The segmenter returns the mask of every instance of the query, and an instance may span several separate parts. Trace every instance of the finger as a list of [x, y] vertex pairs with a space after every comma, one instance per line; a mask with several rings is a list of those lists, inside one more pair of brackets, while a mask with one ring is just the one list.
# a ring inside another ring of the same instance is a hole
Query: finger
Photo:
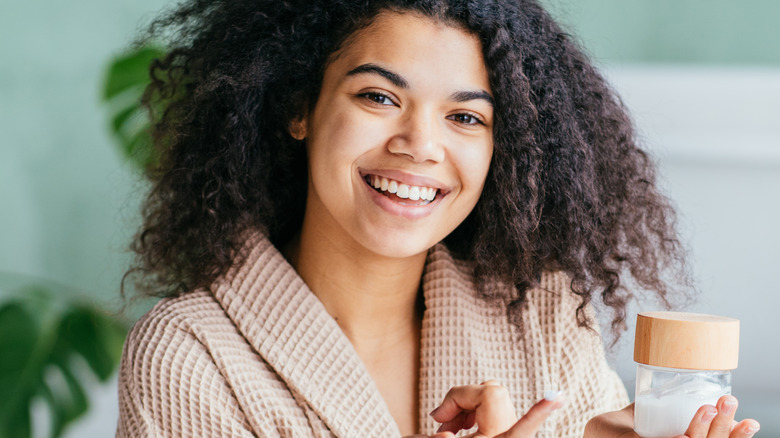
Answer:
[[466, 385], [451, 388], [445, 397], [440, 406], [433, 410], [430, 414], [436, 421], [441, 422], [451, 421], [457, 414], [465, 410], [473, 411], [486, 402], [496, 406], [503, 403], [511, 407], [511, 400], [506, 389], [493, 381], [488, 381], [479, 385]]
[[469, 415], [469, 412], [465, 411], [462, 411], [453, 418], [452, 420], [442, 423], [436, 432], [444, 432], [448, 431], [454, 433], [456, 433], [465, 428], [466, 419]]
[[692, 438], [705, 438], [709, 432], [712, 421], [718, 413], [718, 409], [714, 406], [710, 405], [704, 405], [698, 409], [690, 423], [688, 428], [685, 433], [686, 436]]
[[725, 395], [719, 399], [716, 405], [718, 413], [712, 421], [707, 438], [724, 438], [729, 437], [732, 427], [735, 413], [737, 409], [738, 403], [736, 398], [730, 395]]
[[468, 406], [475, 404], [469, 400], [476, 399], [481, 389], [481, 385], [466, 385], [451, 388], [445, 396], [441, 404], [428, 414], [437, 422], [444, 423], [451, 421], [461, 412], [466, 409], [470, 409]]
[[[430, 414], [439, 423], [448, 423], [452, 421], [463, 411], [474, 412], [473, 420], [480, 428], [482, 432], [490, 436], [503, 432], [513, 425], [517, 418], [508, 390], [500, 385], [488, 383], [484, 385], [469, 385], [452, 388], [445, 397], [441, 405]], [[443, 430], [452, 430], [451, 426]]]
[[453, 438], [456, 436], [451, 432], [437, 432], [437, 433], [431, 436], [430, 438]]
[[736, 424], [732, 430], [728, 438], [747, 438], [751, 437], [760, 430], [760, 425], [757, 421], [750, 419], [746, 419]]
[[476, 425], [476, 412], [472, 411], [467, 414], [463, 424], [461, 428], [466, 430], [470, 429]]
[[535, 435], [537, 431], [548, 417], [556, 410], [562, 407], [565, 402], [564, 396], [559, 394], [553, 400], [543, 399], [530, 408], [526, 414], [505, 433], [499, 436], [502, 438], [520, 438], [531, 437]]

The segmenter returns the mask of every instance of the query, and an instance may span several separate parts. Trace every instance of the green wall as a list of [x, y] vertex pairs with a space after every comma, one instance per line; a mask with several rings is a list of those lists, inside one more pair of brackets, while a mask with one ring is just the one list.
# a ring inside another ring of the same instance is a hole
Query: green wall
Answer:
[[[136, 224], [137, 201], [143, 187], [118, 157], [107, 134], [105, 116], [99, 105], [99, 88], [105, 62], [131, 39], [137, 28], [165, 4], [161, 0], [121, 1], [80, 0], [66, 3], [51, 0], [4, 2], [0, 14], [0, 189], [0, 270], [26, 273], [46, 277], [104, 297], [116, 295], [119, 278], [129, 258], [122, 252]], [[545, 0], [552, 11], [574, 31], [599, 63], [672, 63], [780, 65], [780, 2], [773, 0], [748, 0], [739, 2], [724, 0]]]
[[563, 21], [588, 49], [597, 61], [605, 63], [655, 63], [722, 64], [780, 65], [780, 1], [773, 0], [542, 0], [553, 14]]
[[116, 152], [107, 132], [107, 118], [99, 103], [100, 87], [106, 61], [129, 42], [143, 16], [162, 7], [160, 0], [78, 0], [72, 2], [11, 0], [0, 5], [0, 271], [39, 277], [63, 284], [104, 301], [117, 299], [119, 280], [130, 259], [124, 250], [137, 222], [137, 206], [142, 184]]

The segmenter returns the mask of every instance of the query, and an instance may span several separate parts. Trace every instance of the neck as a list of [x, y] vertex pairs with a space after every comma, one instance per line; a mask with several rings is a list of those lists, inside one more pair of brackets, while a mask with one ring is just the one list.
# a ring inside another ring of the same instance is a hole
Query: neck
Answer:
[[419, 337], [421, 320], [421, 306], [419, 290], [426, 253], [404, 258], [385, 257], [368, 251], [358, 244], [348, 245], [331, 240], [328, 235], [310, 231], [304, 226], [299, 236], [284, 247], [283, 252], [312, 291], [320, 300], [328, 312], [337, 322], [358, 352], [376, 357], [383, 351], [388, 352]]

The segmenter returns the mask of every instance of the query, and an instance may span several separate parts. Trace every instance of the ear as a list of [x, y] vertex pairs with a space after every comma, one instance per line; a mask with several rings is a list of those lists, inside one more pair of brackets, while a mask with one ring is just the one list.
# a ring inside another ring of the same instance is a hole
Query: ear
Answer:
[[306, 118], [302, 116], [298, 116], [291, 120], [288, 125], [288, 131], [293, 138], [297, 140], [303, 140], [306, 138], [307, 130], [306, 122]]

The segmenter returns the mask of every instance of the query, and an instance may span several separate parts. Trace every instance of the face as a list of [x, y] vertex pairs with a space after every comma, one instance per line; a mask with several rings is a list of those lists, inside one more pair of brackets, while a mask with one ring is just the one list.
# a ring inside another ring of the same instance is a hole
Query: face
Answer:
[[414, 14], [383, 13], [370, 25], [350, 37], [325, 70], [321, 92], [314, 108], [291, 127], [291, 134], [306, 141], [309, 164], [309, 180], [304, 227], [346, 248], [358, 247], [382, 256], [405, 257], [421, 254], [453, 231], [473, 209], [482, 191], [493, 151], [493, 110], [491, 92], [479, 40], [466, 32]]

